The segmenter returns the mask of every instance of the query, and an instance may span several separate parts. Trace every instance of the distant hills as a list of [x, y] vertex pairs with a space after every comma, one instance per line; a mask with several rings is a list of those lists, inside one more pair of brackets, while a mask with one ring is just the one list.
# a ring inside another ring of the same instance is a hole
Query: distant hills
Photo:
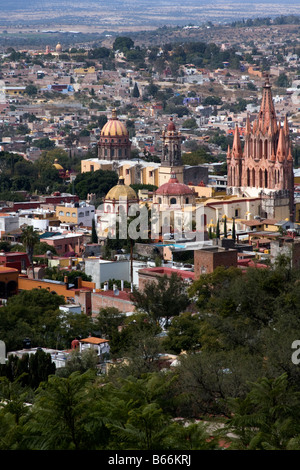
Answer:
[[0, 27], [5, 28], [13, 27], [24, 28], [52, 28], [67, 27], [83, 31], [90, 27], [95, 30], [128, 31], [136, 31], [144, 28], [149, 29], [164, 26], [181, 26], [189, 24], [200, 25], [208, 22], [226, 23], [243, 18], [272, 17], [283, 15], [300, 15], [300, 0], [249, 0], [245, 1], [235, 0], [113, 0], [64, 0], [0, 0]]

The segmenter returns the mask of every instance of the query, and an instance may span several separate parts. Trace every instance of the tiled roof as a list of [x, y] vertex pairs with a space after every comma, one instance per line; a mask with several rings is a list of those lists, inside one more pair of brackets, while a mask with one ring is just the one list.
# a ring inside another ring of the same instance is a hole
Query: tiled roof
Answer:
[[85, 343], [96, 344], [101, 344], [109, 341], [110, 340], [94, 337], [90, 337], [83, 339], [78, 342]]

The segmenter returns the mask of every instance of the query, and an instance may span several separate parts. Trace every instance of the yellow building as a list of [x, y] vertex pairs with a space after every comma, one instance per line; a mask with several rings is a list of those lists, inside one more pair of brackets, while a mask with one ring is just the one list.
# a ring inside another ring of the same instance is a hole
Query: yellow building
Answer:
[[159, 174], [160, 168], [160, 164], [152, 162], [130, 160], [108, 161], [95, 158], [84, 160], [81, 161], [81, 173], [97, 171], [98, 170], [106, 170], [115, 171], [118, 175], [120, 177], [124, 178], [124, 182], [126, 185], [137, 184], [153, 185], [158, 187], [160, 184], [160, 178]]
[[56, 215], [60, 222], [72, 225], [88, 227], [92, 227], [92, 220], [95, 215], [95, 208], [93, 205], [89, 205], [84, 203], [68, 203], [64, 205], [60, 205], [56, 206]]
[[95, 73], [95, 68], [93, 65], [92, 67], [88, 67], [88, 68], [81, 67], [74, 69], [74, 73], [80, 75], [85, 75], [91, 73]]
[[4, 88], [4, 92], [8, 95], [12, 96], [17, 95], [22, 95], [25, 93], [26, 87], [22, 86], [5, 86]]

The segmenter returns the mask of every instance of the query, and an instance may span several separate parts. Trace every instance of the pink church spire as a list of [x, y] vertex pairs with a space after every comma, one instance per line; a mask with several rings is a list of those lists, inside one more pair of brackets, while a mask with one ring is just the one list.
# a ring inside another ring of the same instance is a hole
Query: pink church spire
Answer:
[[234, 157], [235, 158], [241, 158], [242, 156], [242, 148], [240, 138], [240, 134], [238, 124], [236, 124], [234, 135], [234, 137], [232, 149], [232, 154]]

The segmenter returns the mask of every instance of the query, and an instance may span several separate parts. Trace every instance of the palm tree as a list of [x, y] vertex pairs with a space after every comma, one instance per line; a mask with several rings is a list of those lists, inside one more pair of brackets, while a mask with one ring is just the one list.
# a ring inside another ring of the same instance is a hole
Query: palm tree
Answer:
[[22, 233], [21, 240], [25, 247], [28, 255], [29, 261], [32, 267], [33, 274], [33, 278], [35, 278], [34, 272], [33, 261], [33, 254], [35, 245], [39, 243], [40, 239], [38, 233], [34, 230], [33, 226], [27, 226], [22, 228]]

